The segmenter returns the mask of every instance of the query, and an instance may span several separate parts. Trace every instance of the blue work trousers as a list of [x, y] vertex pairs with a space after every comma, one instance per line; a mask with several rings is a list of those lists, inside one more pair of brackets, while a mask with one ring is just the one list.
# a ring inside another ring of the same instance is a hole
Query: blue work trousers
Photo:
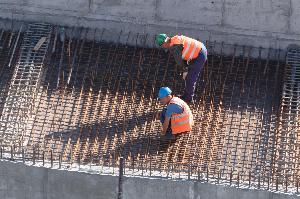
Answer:
[[[160, 120], [163, 126], [165, 120], [167, 108], [164, 108], [162, 111], [160, 116]], [[170, 120], [168, 128], [166, 134], [172, 134], [171, 124], [171, 120]]]
[[189, 102], [193, 100], [193, 98], [196, 86], [197, 80], [200, 74], [207, 59], [207, 50], [205, 46], [203, 45], [201, 50], [198, 56], [194, 61], [193, 59], [191, 65], [189, 65], [188, 69], [188, 73], [186, 78], [185, 81], [186, 85], [185, 90], [183, 97], [183, 101], [184, 100], [187, 102]]

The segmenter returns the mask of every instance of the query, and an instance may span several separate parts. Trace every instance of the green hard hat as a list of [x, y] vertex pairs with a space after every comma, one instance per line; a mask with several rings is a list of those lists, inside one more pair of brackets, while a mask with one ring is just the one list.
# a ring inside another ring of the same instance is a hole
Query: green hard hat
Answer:
[[167, 37], [167, 35], [165, 34], [160, 34], [156, 36], [156, 41], [157, 45], [161, 46], [165, 41]]

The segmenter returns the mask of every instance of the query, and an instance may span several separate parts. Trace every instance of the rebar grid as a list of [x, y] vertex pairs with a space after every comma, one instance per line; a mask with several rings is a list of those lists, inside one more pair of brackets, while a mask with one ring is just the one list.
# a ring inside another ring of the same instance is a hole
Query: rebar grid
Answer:
[[[23, 134], [26, 130], [28, 118], [31, 118], [31, 113], [34, 107], [34, 100], [37, 98], [40, 79], [45, 55], [47, 51], [49, 39], [41, 45], [38, 50], [33, 50], [38, 41], [43, 37], [48, 37], [51, 32], [51, 26], [44, 24], [30, 24], [22, 41], [21, 49], [18, 54], [18, 60], [15, 66], [13, 74], [10, 82], [7, 96], [3, 106], [3, 108], [0, 120], [1, 126], [0, 125], [1, 145], [17, 145], [23, 146]], [[21, 27], [15, 42], [14, 52], [18, 42], [22, 27]], [[7, 67], [11, 67], [11, 58]], [[21, 140], [17, 139], [21, 136]], [[15, 141], [20, 141], [16, 143]]]
[[[124, 158], [125, 168], [140, 171], [145, 175], [169, 176], [173, 173], [187, 173], [189, 178], [205, 175], [206, 179], [214, 182], [227, 181], [231, 183], [244, 183], [255, 184], [255, 188], [295, 192], [299, 184], [299, 143], [298, 139], [299, 129], [299, 82], [296, 70], [289, 61], [287, 66], [278, 59], [283, 52], [275, 49], [259, 49], [259, 57], [252, 58], [254, 48], [247, 46], [227, 45], [209, 41], [206, 42], [210, 55], [197, 84], [195, 104], [191, 106], [196, 122], [192, 132], [181, 135], [176, 142], [166, 142], [159, 136], [161, 125], [155, 118], [155, 110], [162, 108], [156, 98], [158, 90], [161, 86], [169, 86], [177, 94], [182, 94], [185, 84], [179, 75], [180, 71], [170, 54], [158, 49], [125, 45], [118, 43], [108, 43], [87, 39], [88, 34], [105, 34], [105, 30], [95, 30], [72, 28], [68, 36], [61, 32], [61, 28], [55, 27], [49, 37], [49, 45], [43, 65], [44, 66], [40, 84], [36, 89], [38, 96], [34, 98], [32, 112], [29, 116], [20, 139], [24, 147], [8, 146], [2, 141], [1, 156], [7, 151], [14, 160], [20, 158], [24, 161], [46, 161], [63, 163], [107, 167], [118, 167], [120, 157]], [[277, 55], [278, 60], [261, 59], [262, 53]], [[128, 35], [128, 39], [141, 39], [140, 35]], [[222, 48], [220, 55], [213, 52], [217, 46]], [[2, 68], [9, 71], [17, 67], [14, 62], [10, 70], [3, 66]], [[20, 52], [19, 45], [14, 56], [18, 57]], [[293, 89], [288, 83], [293, 80]], [[289, 96], [292, 89], [293, 97]], [[24, 40], [31, 35], [25, 35]], [[123, 35], [121, 31], [118, 38]], [[143, 39], [148, 39], [146, 34]]]

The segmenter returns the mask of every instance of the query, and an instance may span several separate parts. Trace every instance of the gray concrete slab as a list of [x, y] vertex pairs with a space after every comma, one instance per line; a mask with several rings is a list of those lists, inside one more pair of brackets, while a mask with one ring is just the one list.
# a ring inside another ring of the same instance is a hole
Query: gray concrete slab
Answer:
[[[117, 199], [118, 187], [118, 176], [109, 176], [72, 171], [59, 170], [29, 166], [23, 164], [6, 161], [0, 161], [0, 199], [83, 199]], [[259, 190], [240, 189], [232, 187], [189, 181], [178, 180], [156, 179], [132, 177], [124, 177], [122, 199], [153, 199], [157, 198], [162, 199], [244, 199], [296, 199], [300, 197]]]
[[111, 176], [106, 176], [94, 175], [83, 173], [58, 170], [53, 170], [45, 168], [33, 167], [27, 166], [20, 163], [13, 163], [4, 161], [0, 161], [0, 168], [1, 174], [0, 183], [0, 199], [7, 199], [11, 198], [16, 199], [34, 199], [32, 198], [41, 199], [78, 199], [86, 198], [99, 199], [117, 198], [117, 190], [118, 178]]
[[[72, 26], [83, 26], [93, 28], [105, 28], [109, 31], [117, 33], [121, 30], [125, 33], [132, 33], [149, 34], [153, 38], [155, 34], [162, 32], [183, 34], [203, 40], [209, 39], [232, 44], [249, 45], [257, 47], [274, 48], [279, 48], [284, 49], [291, 44], [300, 44], [300, 30], [299, 26], [300, 2], [296, 0], [287, 1], [271, 0], [255, 0], [251, 1], [245, 0], [238, 1], [234, 0], [214, 0], [210, 1], [200, 0], [187, 0], [183, 1], [177, 0], [151, 0], [147, 1], [125, 0], [95, 0], [91, 1], [81, 0], [70, 1], [66, 0], [29, 0], [25, 1], [21, 0], [0, 0], [0, 17], [7, 18], [30, 21], [42, 21], [57, 24]], [[154, 46], [153, 40], [151, 39], [146, 44]], [[105, 37], [105, 39], [109, 41], [115, 38]]]
[[123, 199], [138, 199], [142, 198], [149, 199], [159, 198], [174, 199], [192, 199], [194, 196], [193, 182], [184, 182], [184, 183], [180, 181], [171, 181], [156, 179], [131, 178], [125, 178], [124, 183], [123, 189], [124, 191], [123, 195]]

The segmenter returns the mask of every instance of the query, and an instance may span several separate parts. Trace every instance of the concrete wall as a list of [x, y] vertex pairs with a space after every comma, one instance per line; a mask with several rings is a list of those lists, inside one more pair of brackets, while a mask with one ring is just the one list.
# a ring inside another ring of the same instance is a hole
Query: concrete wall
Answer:
[[[27, 166], [21, 163], [16, 163], [5, 161], [0, 161], [0, 198], [3, 199], [88, 199], [118, 199], [118, 176], [107, 176], [95, 174], [89, 174], [72, 171], [55, 170], [51, 169]], [[263, 199], [267, 198], [269, 199], [300, 198], [300, 197], [281, 194], [277, 194], [265, 191], [238, 189], [230, 187], [219, 186], [189, 181], [176, 181], [156, 179], [124, 177], [123, 190], [122, 198], [125, 199], [210, 199]]]
[[281, 194], [277, 194], [265, 191], [250, 190], [244, 189], [239, 189], [231, 187], [220, 186], [186, 181], [175, 181], [155, 179], [127, 178], [124, 185], [123, 189], [125, 190], [123, 195], [125, 199], [157, 199], [155, 198], [164, 199], [293, 199], [299, 199], [300, 197]]
[[91, 175], [83, 173], [61, 171], [59, 170], [53, 170], [45, 168], [33, 167], [26, 166], [21, 164], [3, 161], [0, 161], [0, 198], [3, 199], [85, 199], [83, 198], [90, 199], [102, 199], [117, 198], [118, 179], [116, 177], [108, 176]]
[[122, 29], [125, 32], [137, 33], [153, 35], [160, 32], [174, 33], [184, 34], [206, 40], [210, 39], [218, 41], [225, 41], [226, 43], [277, 48], [285, 49], [290, 44], [300, 44], [300, 0], [186, 0], [76, 0], [0, 0], [0, 17], [5, 18], [10, 18], [34, 21], [43, 21], [58, 24], [105, 28], [113, 32], [118, 32]]

